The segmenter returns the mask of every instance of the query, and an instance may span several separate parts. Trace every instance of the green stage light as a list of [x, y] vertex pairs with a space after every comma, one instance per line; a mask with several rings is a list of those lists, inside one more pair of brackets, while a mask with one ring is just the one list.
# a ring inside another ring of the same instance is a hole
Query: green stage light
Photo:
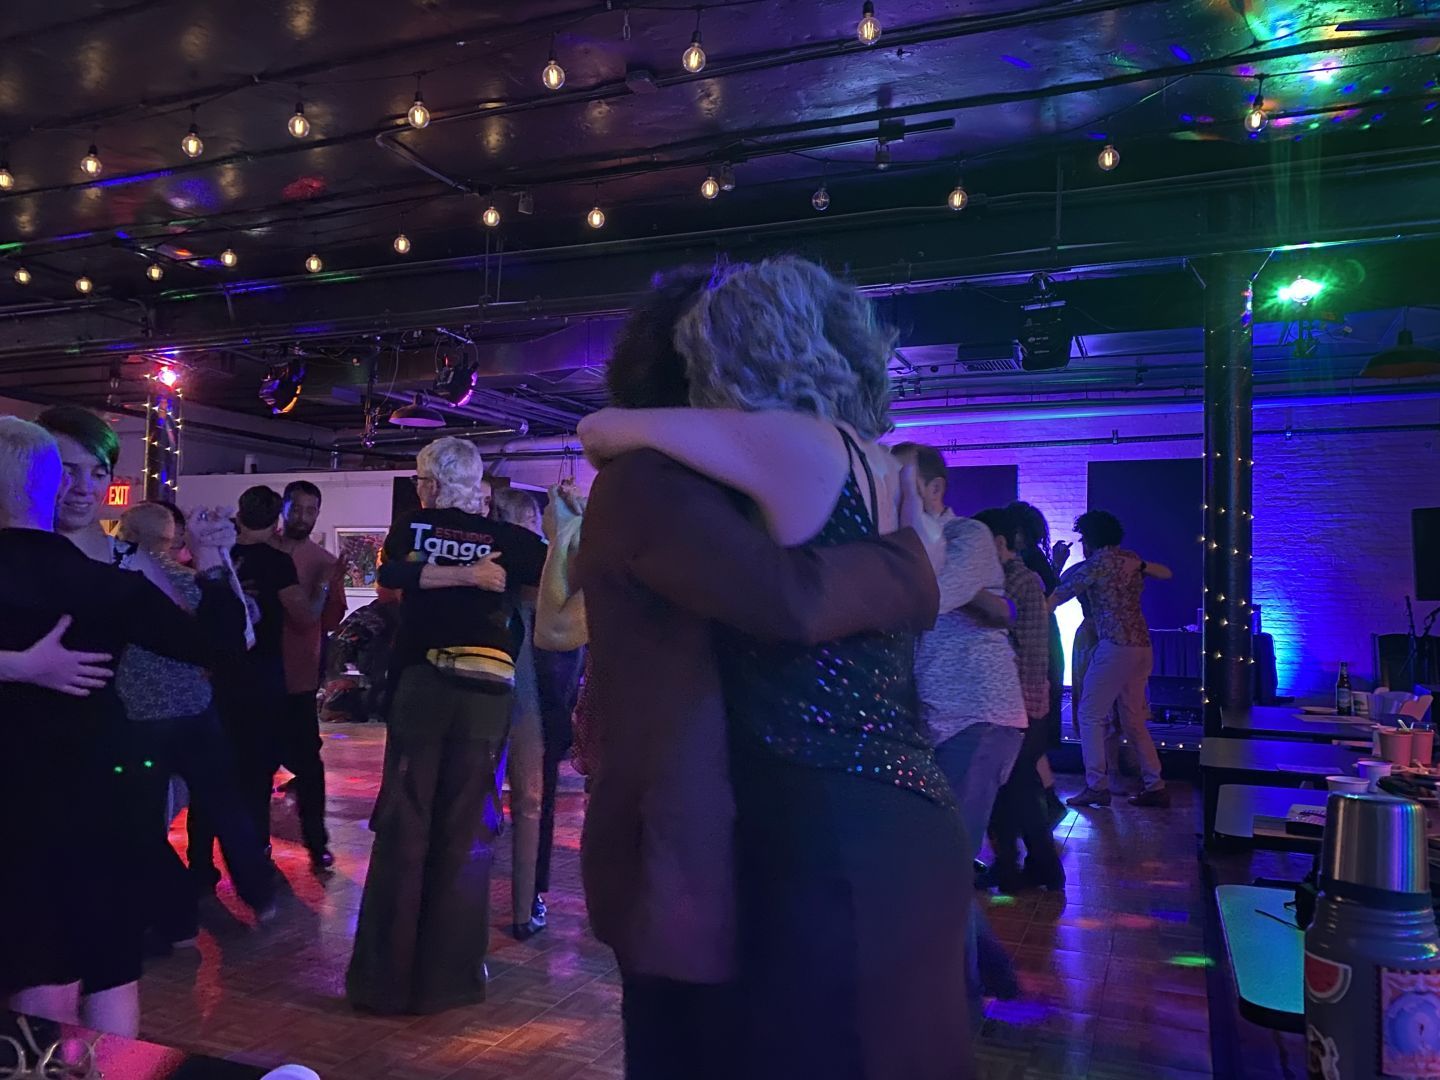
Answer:
[[1277, 299], [1286, 303], [1292, 303], [1304, 306], [1312, 302], [1322, 292], [1324, 287], [1320, 282], [1298, 275], [1293, 281], [1281, 287], [1277, 294]]

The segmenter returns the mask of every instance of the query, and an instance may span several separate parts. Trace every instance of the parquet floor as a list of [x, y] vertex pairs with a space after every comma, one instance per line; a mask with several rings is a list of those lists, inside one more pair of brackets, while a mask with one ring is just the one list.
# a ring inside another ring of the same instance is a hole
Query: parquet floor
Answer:
[[[549, 930], [522, 944], [505, 933], [510, 903], [508, 838], [500, 840], [492, 901], [494, 914], [488, 1002], [432, 1017], [388, 1018], [355, 1014], [342, 999], [343, 980], [370, 844], [366, 822], [378, 783], [383, 729], [348, 726], [326, 727], [324, 752], [329, 776], [329, 819], [338, 872], [323, 881], [310, 873], [291, 808], [275, 803], [276, 855], [290, 888], [275, 922], [256, 929], [223, 882], [218, 903], [207, 906], [199, 948], [149, 963], [143, 983], [143, 1038], [261, 1065], [295, 1061], [315, 1069], [326, 1080], [597, 1080], [623, 1077], [618, 974], [608, 951], [588, 935], [578, 873], [578, 842], [583, 800], [578, 778], [569, 773], [560, 798]], [[1175, 807], [1169, 811], [1135, 810], [1118, 801], [1113, 809], [1070, 813], [1057, 831], [1071, 885], [1062, 897], [992, 898], [989, 913], [1001, 938], [1013, 949], [1026, 993], [1022, 1001], [991, 1004], [977, 1055], [984, 1080], [1090, 1077], [1094, 1080], [1187, 1080], [1211, 1075], [1201, 916], [1203, 898], [1195, 860], [1196, 794], [1175, 784]], [[1079, 787], [1078, 778], [1061, 777], [1062, 791]]]

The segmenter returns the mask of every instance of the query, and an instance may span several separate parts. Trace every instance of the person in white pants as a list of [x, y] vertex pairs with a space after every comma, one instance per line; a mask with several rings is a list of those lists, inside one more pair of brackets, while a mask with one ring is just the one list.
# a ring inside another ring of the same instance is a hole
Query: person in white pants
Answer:
[[1148, 718], [1147, 684], [1153, 665], [1153, 652], [1140, 601], [1146, 577], [1166, 580], [1174, 576], [1167, 567], [1142, 560], [1135, 552], [1120, 547], [1125, 532], [1117, 517], [1103, 510], [1091, 510], [1076, 519], [1075, 528], [1081, 537], [1085, 561], [1068, 569], [1049, 598], [1051, 609], [1079, 595], [1087, 597], [1098, 641], [1085, 674], [1079, 709], [1081, 744], [1086, 773], [1086, 788], [1066, 801], [1072, 807], [1107, 806], [1111, 803], [1106, 748], [1106, 734], [1112, 709], [1118, 708], [1121, 727], [1139, 759], [1144, 789], [1128, 800], [1132, 805], [1163, 807], [1170, 805], [1158, 756], [1146, 722]]

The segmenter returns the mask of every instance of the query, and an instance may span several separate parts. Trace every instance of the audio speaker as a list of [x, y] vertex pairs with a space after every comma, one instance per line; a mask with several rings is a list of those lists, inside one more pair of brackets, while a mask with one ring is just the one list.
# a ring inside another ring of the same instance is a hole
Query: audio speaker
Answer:
[[1412, 510], [1412, 543], [1414, 566], [1415, 599], [1423, 601], [1440, 600], [1440, 507], [1428, 508], [1419, 508]]

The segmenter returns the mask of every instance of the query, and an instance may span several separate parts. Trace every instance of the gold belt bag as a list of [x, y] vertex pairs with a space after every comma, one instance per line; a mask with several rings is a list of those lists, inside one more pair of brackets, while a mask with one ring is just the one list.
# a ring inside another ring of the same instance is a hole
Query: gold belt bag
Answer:
[[475, 646], [431, 649], [427, 652], [426, 659], [437, 671], [448, 679], [471, 688], [499, 693], [513, 691], [515, 684], [515, 664], [509, 654], [501, 650]]

